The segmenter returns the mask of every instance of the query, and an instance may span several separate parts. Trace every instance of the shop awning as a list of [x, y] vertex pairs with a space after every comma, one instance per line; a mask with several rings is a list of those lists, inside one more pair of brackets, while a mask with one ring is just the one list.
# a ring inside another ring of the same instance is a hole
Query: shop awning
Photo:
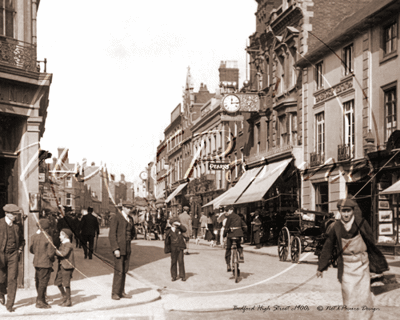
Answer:
[[184, 183], [180, 185], [168, 196], [168, 197], [165, 201], [165, 203], [169, 203], [175, 196], [179, 194], [188, 183]]
[[253, 169], [246, 171], [236, 184], [236, 185], [227, 191], [228, 194], [224, 197], [219, 205], [231, 205], [235, 204], [235, 202], [252, 182], [260, 171], [264, 168], [258, 167]]
[[213, 205], [213, 209], [217, 209], [219, 208], [222, 201], [229, 193], [231, 189], [228, 190], [216, 198], [209, 202], [203, 206], [202, 206], [203, 208], [209, 206]]
[[396, 183], [379, 193], [380, 194], [396, 194], [400, 193], [400, 181], [397, 181]]
[[268, 191], [274, 183], [287, 167], [292, 160], [293, 159], [287, 159], [279, 162], [273, 163], [266, 165], [262, 168], [260, 173], [255, 177], [255, 179], [241, 195], [233, 204], [239, 204], [260, 201], [263, 197]]

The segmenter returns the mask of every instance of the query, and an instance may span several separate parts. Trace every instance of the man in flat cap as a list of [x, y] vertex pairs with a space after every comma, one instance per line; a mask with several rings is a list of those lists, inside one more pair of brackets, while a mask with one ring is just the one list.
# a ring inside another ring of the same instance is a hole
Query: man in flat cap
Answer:
[[184, 254], [189, 255], [189, 243], [191, 235], [191, 218], [189, 214], [188, 213], [190, 208], [188, 206], [184, 206], [183, 208], [183, 212], [179, 215], [179, 219], [182, 225], [185, 227], [186, 231], [182, 233], [183, 236], [185, 240], [186, 248], [184, 251]]
[[131, 242], [135, 235], [135, 229], [133, 219], [129, 216], [130, 211], [133, 207], [133, 204], [129, 202], [122, 202], [122, 210], [118, 212], [112, 217], [110, 222], [109, 239], [111, 248], [114, 255], [114, 272], [112, 290], [112, 300], [118, 300], [121, 298], [131, 298], [125, 292], [125, 284], [126, 274], [129, 269], [129, 263], [131, 252]]
[[24, 242], [23, 233], [15, 222], [20, 209], [19, 207], [13, 204], [8, 204], [3, 207], [6, 216], [0, 220], [0, 303], [4, 305], [5, 303], [5, 296], [7, 293], [7, 300], [6, 307], [9, 312], [13, 312], [14, 311], [13, 307], [15, 299], [17, 287], [18, 265], [19, 258], [23, 251]]
[[83, 216], [80, 224], [81, 236], [84, 252], [84, 258], [92, 259], [93, 250], [95, 237], [99, 235], [99, 224], [97, 218], [93, 214], [93, 208], [89, 206], [87, 210], [87, 214]]
[[323, 273], [329, 266], [334, 247], [336, 244], [339, 254], [337, 258], [338, 266], [338, 279], [341, 284], [342, 290], [343, 304], [349, 308], [359, 308], [360, 311], [354, 312], [348, 311], [348, 319], [370, 319], [373, 315], [373, 302], [370, 287], [370, 271], [379, 274], [389, 270], [387, 262], [384, 256], [376, 246], [372, 234], [371, 228], [366, 220], [361, 217], [354, 216], [354, 209], [358, 205], [353, 199], [340, 199], [337, 204], [341, 217], [341, 219], [335, 223], [328, 233], [328, 237], [322, 250], [319, 260], [317, 273], [317, 277], [322, 277]]

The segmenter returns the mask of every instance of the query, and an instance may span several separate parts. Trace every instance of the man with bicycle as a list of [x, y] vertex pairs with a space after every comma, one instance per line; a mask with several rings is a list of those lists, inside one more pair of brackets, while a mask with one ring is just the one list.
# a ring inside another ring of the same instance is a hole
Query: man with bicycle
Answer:
[[234, 207], [230, 206], [225, 214], [228, 216], [226, 221], [224, 233], [224, 237], [227, 237], [227, 241], [226, 248], [225, 258], [227, 266], [227, 271], [229, 272], [232, 270], [230, 261], [231, 259], [231, 251], [232, 243], [235, 242], [239, 253], [239, 261], [244, 263], [243, 249], [241, 245], [241, 240], [244, 235], [242, 231], [247, 231], [247, 226], [240, 216], [234, 213]]

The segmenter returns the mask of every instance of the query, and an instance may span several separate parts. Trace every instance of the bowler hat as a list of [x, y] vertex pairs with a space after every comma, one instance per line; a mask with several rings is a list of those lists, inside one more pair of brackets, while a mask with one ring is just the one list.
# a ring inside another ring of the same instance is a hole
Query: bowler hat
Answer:
[[350, 199], [339, 199], [337, 203], [337, 208], [340, 209], [342, 207], [350, 207], [352, 208], [357, 207], [357, 203], [354, 200]]
[[7, 213], [9, 213], [16, 214], [20, 212], [20, 208], [14, 204], [6, 204], [3, 208], [3, 210]]

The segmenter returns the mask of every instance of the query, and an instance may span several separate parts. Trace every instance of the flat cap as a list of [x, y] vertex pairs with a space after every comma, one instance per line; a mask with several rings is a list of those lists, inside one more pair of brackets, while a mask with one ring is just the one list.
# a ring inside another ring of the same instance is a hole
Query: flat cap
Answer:
[[3, 208], [3, 210], [7, 213], [11, 213], [16, 214], [20, 212], [20, 208], [14, 204], [6, 204]]
[[66, 228], [65, 228], [60, 231], [63, 232], [69, 237], [70, 240], [72, 238], [72, 234], [73, 234], [71, 230]]
[[186, 206], [184, 206], [183, 209], [185, 211], [189, 211], [190, 209], [190, 207]]
[[128, 201], [124, 201], [123, 203], [122, 201], [122, 205], [123, 207], [132, 208], [134, 207], [134, 204], [132, 202]]
[[350, 207], [352, 208], [357, 207], [357, 203], [354, 200], [350, 199], [339, 199], [337, 203], [337, 208], [340, 209], [342, 207]]
[[50, 223], [48, 219], [40, 219], [39, 222], [40, 227], [44, 230], [46, 230], [50, 228]]

